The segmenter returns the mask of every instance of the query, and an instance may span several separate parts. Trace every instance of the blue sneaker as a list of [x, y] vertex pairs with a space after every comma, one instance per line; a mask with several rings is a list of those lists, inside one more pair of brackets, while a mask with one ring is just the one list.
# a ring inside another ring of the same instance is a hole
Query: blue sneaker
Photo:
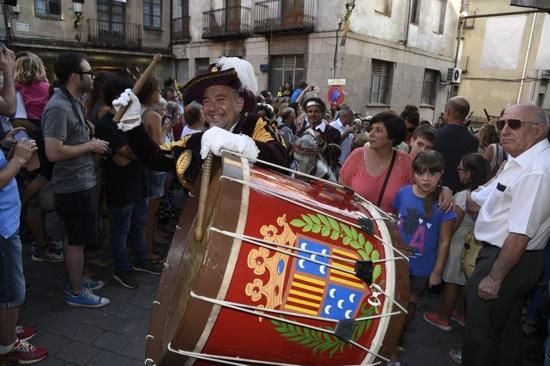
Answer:
[[[105, 286], [105, 282], [100, 280], [94, 280], [86, 276], [82, 276], [82, 288], [85, 289], [92, 290], [92, 291], [100, 289]], [[65, 291], [66, 295], [67, 294], [71, 293], [71, 289], [70, 284], [66, 284]]]
[[70, 292], [66, 293], [65, 302], [71, 306], [93, 308], [100, 308], [110, 304], [110, 299], [96, 295], [89, 289], [82, 289], [79, 295], [75, 295]]
[[86, 276], [82, 276], [82, 285], [84, 289], [97, 290], [102, 288], [105, 286], [105, 282], [100, 280], [95, 280], [90, 278]]

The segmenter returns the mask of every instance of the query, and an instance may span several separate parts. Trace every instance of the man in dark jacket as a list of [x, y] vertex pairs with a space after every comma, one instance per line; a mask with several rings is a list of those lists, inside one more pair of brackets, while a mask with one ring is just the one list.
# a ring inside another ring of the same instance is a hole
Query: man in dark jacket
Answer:
[[[139, 102], [129, 90], [112, 103], [116, 105], [125, 105], [131, 100], [130, 106], [122, 118], [119, 127], [126, 132], [128, 143], [139, 160], [149, 167], [156, 170], [172, 170], [175, 164], [177, 177], [182, 185], [189, 188], [201, 167], [201, 158], [205, 158], [209, 150], [216, 155], [223, 149], [243, 154], [253, 160], [257, 158], [286, 167], [288, 164], [287, 149], [280, 143], [268, 122], [256, 116], [254, 109], [256, 104], [255, 95], [257, 91], [257, 83], [252, 66], [247, 61], [232, 57], [222, 57], [216, 63], [209, 66], [207, 73], [193, 78], [182, 88], [185, 104], [196, 101], [202, 104], [206, 121], [210, 128], [206, 132], [185, 136], [182, 140], [169, 144], [158, 146], [149, 138], [141, 123], [139, 116]], [[191, 151], [191, 164], [185, 172], [180, 169], [182, 160], [186, 158], [185, 150]], [[173, 158], [166, 156], [167, 153], [173, 154]]]

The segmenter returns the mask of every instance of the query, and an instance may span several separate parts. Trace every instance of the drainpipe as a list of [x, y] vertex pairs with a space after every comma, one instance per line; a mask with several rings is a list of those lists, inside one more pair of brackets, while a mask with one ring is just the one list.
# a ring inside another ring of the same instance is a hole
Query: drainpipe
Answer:
[[412, 13], [412, 0], [408, 0], [408, 10], [406, 19], [405, 30], [405, 36], [403, 41], [403, 45], [406, 46], [407, 46], [408, 42], [408, 38]]
[[535, 25], [538, 13], [535, 13], [533, 17], [529, 38], [524, 65], [523, 69], [522, 74], [520, 85], [516, 102], [516, 104], [520, 102], [522, 92], [528, 63], [532, 40]]

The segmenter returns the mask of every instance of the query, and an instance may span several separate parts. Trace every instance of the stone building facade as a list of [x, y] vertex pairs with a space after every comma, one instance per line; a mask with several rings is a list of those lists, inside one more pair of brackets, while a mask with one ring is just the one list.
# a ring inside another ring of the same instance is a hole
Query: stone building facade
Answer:
[[[358, 111], [372, 115], [382, 110], [391, 109], [401, 111], [406, 104], [420, 105], [422, 118], [432, 121], [436, 120], [443, 108], [451, 87], [447, 80], [448, 69], [453, 67], [460, 0], [349, 0], [331, 1], [309, 0], [214, 0], [210, 1], [188, 0], [173, 0], [173, 23], [181, 25], [179, 39], [174, 39], [173, 50], [178, 80], [184, 81], [198, 73], [219, 56], [234, 56], [246, 58], [254, 65], [262, 89], [268, 89], [274, 92], [286, 81], [296, 84], [302, 79], [319, 86], [321, 95], [325, 98], [329, 87], [328, 80], [333, 78], [346, 79], [344, 89], [347, 93], [345, 101]], [[347, 18], [349, 22], [345, 45], [340, 45]], [[342, 26], [339, 30], [339, 18]]]
[[143, 72], [152, 59], [153, 54], [159, 53], [163, 56], [161, 64], [155, 71], [155, 76], [161, 81], [174, 74], [170, 35], [171, 17], [171, 9], [168, 2], [157, 0], [134, 1], [106, 0], [82, 1], [81, 13], [76, 15], [72, 0], [19, 0], [16, 7], [5, 5], [1, 6], [0, 38], [15, 51], [30, 51], [39, 55], [44, 61], [47, 68], [50, 80], [54, 80], [53, 63], [58, 54], [66, 51], [83, 52], [88, 56], [92, 67], [96, 70], [127, 71], [137, 77]]

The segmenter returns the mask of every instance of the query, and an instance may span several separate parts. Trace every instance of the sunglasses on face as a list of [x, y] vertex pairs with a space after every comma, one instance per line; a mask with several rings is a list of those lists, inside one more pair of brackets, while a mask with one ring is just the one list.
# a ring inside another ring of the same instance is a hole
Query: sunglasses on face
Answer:
[[510, 129], [515, 130], [520, 128], [523, 123], [539, 124], [536, 122], [523, 121], [519, 119], [503, 119], [501, 120], [497, 120], [496, 122], [496, 126], [498, 130], [502, 130], [506, 124], [507, 124]]
[[94, 71], [92, 70], [88, 71], [82, 71], [76, 72], [80, 75], [91, 75], [89, 76], [94, 77]]

